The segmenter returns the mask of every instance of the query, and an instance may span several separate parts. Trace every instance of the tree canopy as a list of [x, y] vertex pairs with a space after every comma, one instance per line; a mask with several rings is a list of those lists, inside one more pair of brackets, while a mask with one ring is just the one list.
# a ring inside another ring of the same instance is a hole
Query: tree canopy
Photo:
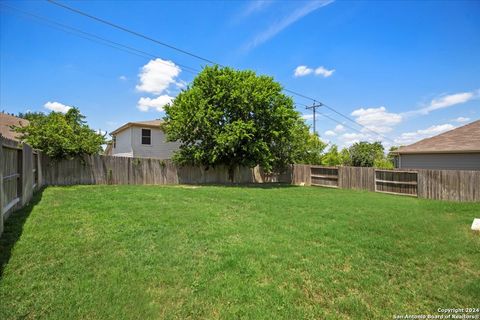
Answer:
[[303, 144], [301, 144], [303, 150], [300, 152], [300, 156], [297, 160], [298, 163], [307, 164], [318, 165], [322, 164], [323, 153], [327, 145], [324, 141], [322, 141], [318, 135], [310, 133], [306, 139]]
[[266, 171], [280, 170], [288, 164], [300, 162], [310, 155], [308, 149], [321, 149], [321, 140], [310, 136], [309, 130], [295, 108], [291, 98], [282, 93], [281, 85], [268, 76], [258, 76], [252, 71], [242, 71], [215, 66], [204, 68], [188, 88], [180, 93], [171, 104], [165, 107], [166, 116], [164, 126], [169, 141], [180, 141], [180, 147], [173, 159], [182, 164], [199, 164], [208, 167], [222, 164], [232, 168], [238, 165], [253, 167], [260, 164]]
[[355, 143], [349, 148], [349, 152], [351, 160], [351, 164], [354, 166], [365, 167], [372, 167], [376, 164], [374, 162], [385, 158], [384, 152], [384, 148], [381, 142], [375, 142], [371, 143], [369, 142], [364, 141]]
[[21, 133], [21, 139], [33, 147], [40, 150], [47, 155], [55, 159], [62, 159], [87, 154], [96, 154], [103, 150], [101, 146], [105, 143], [105, 137], [91, 129], [84, 120], [85, 118], [77, 108], [72, 108], [65, 114], [57, 112], [52, 112], [47, 115], [42, 113], [31, 113], [24, 116], [30, 121], [28, 126], [22, 127], [16, 127], [15, 131]]
[[327, 166], [329, 166], [350, 165], [350, 156], [347, 149], [342, 149], [339, 153], [338, 148], [335, 144], [330, 147], [330, 149], [322, 156], [322, 160], [321, 164]]

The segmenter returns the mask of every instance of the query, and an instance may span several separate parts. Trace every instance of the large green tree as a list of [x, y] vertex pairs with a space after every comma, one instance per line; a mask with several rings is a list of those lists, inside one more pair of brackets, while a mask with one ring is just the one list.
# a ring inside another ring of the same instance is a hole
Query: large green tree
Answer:
[[21, 139], [33, 147], [42, 151], [47, 155], [55, 159], [64, 159], [86, 154], [96, 154], [103, 150], [101, 146], [105, 143], [105, 137], [89, 128], [85, 121], [85, 117], [80, 112], [78, 108], [72, 108], [66, 113], [52, 112], [47, 115], [40, 113], [29, 114], [26, 116], [30, 122], [26, 127], [16, 127], [15, 130], [21, 134]]
[[268, 76], [258, 76], [252, 71], [239, 71], [229, 68], [214, 66], [204, 68], [188, 88], [180, 93], [171, 104], [165, 107], [166, 113], [164, 127], [169, 141], [180, 141], [180, 147], [173, 159], [182, 164], [198, 164], [208, 167], [222, 164], [228, 166], [231, 170], [238, 165], [253, 167], [260, 164], [267, 171], [280, 170], [288, 164], [301, 161], [305, 154], [305, 143], [309, 138], [308, 128], [295, 109], [291, 98], [282, 93], [281, 85]]
[[374, 142], [372, 143], [363, 141], [354, 144], [349, 148], [349, 152], [351, 160], [351, 164], [354, 166], [365, 167], [372, 167], [376, 164], [374, 162], [384, 158], [384, 148], [381, 142]]

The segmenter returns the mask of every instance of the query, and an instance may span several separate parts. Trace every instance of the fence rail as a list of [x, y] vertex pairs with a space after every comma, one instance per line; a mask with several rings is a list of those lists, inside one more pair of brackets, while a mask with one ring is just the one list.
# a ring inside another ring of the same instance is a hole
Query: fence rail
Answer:
[[414, 196], [418, 196], [417, 189], [417, 180], [418, 172], [414, 171], [385, 170], [384, 170], [375, 169], [375, 191], [385, 193], [400, 195]]
[[311, 185], [338, 188], [338, 179], [339, 181], [338, 172], [338, 168], [334, 167], [327, 167], [311, 166], [310, 169], [311, 181]]

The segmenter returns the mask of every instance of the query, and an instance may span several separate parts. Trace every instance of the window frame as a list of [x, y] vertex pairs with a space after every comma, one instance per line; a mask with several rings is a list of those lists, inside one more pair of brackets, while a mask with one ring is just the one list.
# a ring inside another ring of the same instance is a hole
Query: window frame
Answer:
[[[141, 145], [146, 146], [151, 146], [152, 144], [152, 130], [149, 128], [141, 128]], [[149, 138], [149, 143], [144, 143], [144, 138], [148, 138], [147, 137]], [[144, 130], [147, 130], [149, 133], [149, 135], [144, 135]]]

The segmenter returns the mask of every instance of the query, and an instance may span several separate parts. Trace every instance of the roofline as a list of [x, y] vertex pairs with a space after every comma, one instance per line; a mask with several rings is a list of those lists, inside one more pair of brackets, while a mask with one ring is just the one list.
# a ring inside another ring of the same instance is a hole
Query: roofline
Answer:
[[435, 138], [446, 134], [451, 132], [471, 125], [475, 123], [480, 122], [480, 119], [473, 121], [455, 128], [446, 131], [430, 137], [425, 138], [411, 144], [401, 147], [393, 153], [396, 154], [421, 154], [434, 153], [438, 154], [447, 153], [479, 153], [480, 149], [474, 150], [441, 150], [429, 151], [425, 150], [415, 151], [404, 151], [400, 150], [403, 148], [406, 149], [425, 141], [429, 141]]
[[480, 153], [480, 150], [438, 150], [430, 151], [426, 150], [414, 151], [405, 151], [397, 150], [395, 151], [390, 153], [398, 155], [407, 154], [449, 154], [476, 153]]
[[135, 122], [128, 122], [110, 133], [110, 135], [114, 135], [127, 129], [131, 127], [141, 127], [152, 128], [156, 128], [161, 129], [159, 125], [149, 124], [143, 124]]

